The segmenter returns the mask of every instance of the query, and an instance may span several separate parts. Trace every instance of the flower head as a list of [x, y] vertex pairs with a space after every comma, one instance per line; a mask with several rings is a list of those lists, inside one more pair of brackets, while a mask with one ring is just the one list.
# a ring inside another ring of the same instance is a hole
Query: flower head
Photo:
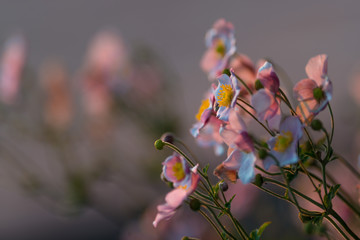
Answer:
[[299, 105], [296, 111], [302, 121], [309, 124], [314, 117], [321, 111], [323, 110], [332, 98], [332, 84], [327, 75], [327, 55], [323, 54], [322, 55], [318, 55], [310, 59], [307, 64], [305, 69], [308, 76], [308, 78], [302, 80], [295, 85], [293, 90], [295, 98], [299, 101]]
[[223, 19], [218, 19], [215, 23], [212, 29], [208, 31], [205, 38], [207, 49], [201, 61], [201, 66], [204, 71], [209, 74], [209, 78], [213, 79], [223, 71], [227, 67], [229, 59], [236, 51], [235, 42], [234, 32], [234, 28], [232, 24]]
[[258, 71], [257, 77], [261, 84], [264, 88], [260, 90], [253, 95], [251, 99], [252, 106], [254, 107], [260, 121], [268, 121], [271, 129], [278, 129], [280, 122], [281, 116], [280, 103], [276, 96], [276, 95], [279, 90], [279, 79], [273, 68], [272, 64], [266, 61], [264, 64]]
[[240, 87], [238, 81], [231, 71], [231, 76], [229, 77], [228, 75], [224, 74], [218, 77], [218, 82], [219, 82], [218, 86], [215, 90], [215, 100], [219, 107], [218, 111], [217, 112], [217, 117], [222, 120], [224, 121], [228, 121], [230, 109], [233, 109], [235, 106], [237, 98], [240, 92]]
[[245, 129], [245, 125], [240, 117], [239, 113], [235, 110], [231, 110], [229, 120], [229, 124], [221, 128], [220, 133], [223, 138], [225, 143], [229, 146], [228, 158], [215, 169], [214, 174], [219, 177], [234, 182], [239, 178], [242, 182], [242, 183], [246, 184], [252, 181], [255, 175], [254, 170], [254, 166], [256, 158], [254, 152], [254, 146], [251, 138]]
[[298, 160], [298, 156], [296, 152], [298, 142], [302, 136], [302, 125], [298, 117], [292, 116], [286, 118], [281, 122], [280, 127], [280, 132], [276, 136], [271, 138], [268, 142], [268, 144], [271, 149], [270, 154], [272, 155], [265, 158], [264, 162], [264, 166], [267, 170], [271, 165], [277, 164], [276, 163], [272, 156], [277, 159], [281, 167], [290, 164], [295, 164]]
[[165, 203], [157, 206], [158, 212], [153, 222], [153, 226], [156, 227], [160, 221], [170, 219], [186, 198], [194, 192], [197, 186], [200, 176], [197, 172], [197, 165], [191, 169], [187, 163], [183, 158], [183, 157], [176, 153], [173, 154], [173, 155], [167, 158], [163, 164], [164, 166], [163, 171], [164, 175], [169, 181], [173, 182], [176, 188], [167, 194], [165, 198]]
[[198, 112], [195, 117], [198, 120], [193, 126], [190, 130], [190, 132], [200, 146], [207, 147], [215, 147], [215, 155], [220, 155], [224, 152], [223, 141], [219, 133], [220, 126], [223, 124], [223, 121], [217, 118], [214, 109], [215, 98], [213, 92], [209, 91], [206, 96], [202, 102]]

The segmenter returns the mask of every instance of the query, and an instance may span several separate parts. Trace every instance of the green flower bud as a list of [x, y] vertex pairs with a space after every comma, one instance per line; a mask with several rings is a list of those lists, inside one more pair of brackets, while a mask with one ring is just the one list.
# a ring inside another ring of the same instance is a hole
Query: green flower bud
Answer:
[[257, 174], [255, 177], [255, 179], [254, 184], [259, 187], [261, 187], [264, 181], [262, 176], [260, 175], [262, 174]]
[[304, 227], [305, 232], [310, 235], [314, 233], [316, 229], [315, 225], [314, 225], [310, 222], [309, 222], [305, 224]]
[[228, 75], [230, 78], [231, 73], [229, 69], [225, 68], [227, 69], [224, 69], [222, 73]]
[[155, 141], [154, 145], [157, 150], [162, 150], [165, 144], [164, 143], [161, 139], [159, 139]]
[[258, 78], [255, 82], [255, 89], [258, 90], [264, 88], [263, 84], [261, 82]]
[[299, 213], [299, 215], [298, 215], [300, 220], [304, 223], [306, 223], [310, 222], [313, 218], [313, 217], [306, 215], [301, 214], [303, 213]]
[[220, 185], [220, 188], [222, 192], [226, 192], [228, 189], [228, 184], [226, 182], [222, 182]]
[[266, 158], [268, 154], [267, 150], [263, 149], [260, 149], [258, 152], [259, 158], [263, 160], [264, 159]]
[[316, 131], [317, 131], [321, 130], [323, 126], [321, 121], [318, 119], [314, 119], [311, 123], [311, 128]]
[[173, 144], [175, 139], [174, 135], [171, 133], [169, 132], [164, 133], [161, 137], [161, 140], [164, 142], [169, 142], [167, 143]]
[[318, 88], [314, 88], [313, 91], [313, 95], [315, 99], [319, 102], [325, 97], [325, 95], [323, 91], [320, 87], [316, 87]]
[[190, 239], [186, 236], [185, 236], [180, 239], [182, 240], [188, 240]]
[[201, 205], [200, 201], [197, 199], [191, 199], [189, 204], [190, 208], [194, 211], [198, 211], [200, 209]]

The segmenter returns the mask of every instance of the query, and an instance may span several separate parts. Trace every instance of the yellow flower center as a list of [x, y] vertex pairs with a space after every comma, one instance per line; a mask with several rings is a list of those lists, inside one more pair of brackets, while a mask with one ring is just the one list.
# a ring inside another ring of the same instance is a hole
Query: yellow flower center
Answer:
[[288, 132], [284, 132], [277, 137], [275, 144], [274, 150], [278, 152], [285, 152], [286, 150], [289, 146], [293, 140], [293, 136], [291, 132], [289, 130]]
[[196, 113], [196, 118], [199, 122], [200, 120], [202, 115], [205, 109], [206, 111], [207, 107], [208, 109], [210, 105], [210, 100], [208, 99], [204, 99], [206, 100], [202, 100], [202, 101], [197, 114]]
[[217, 101], [220, 107], [226, 107], [230, 106], [232, 100], [234, 93], [233, 95], [233, 90], [231, 86], [232, 85], [226, 84], [225, 85], [221, 85], [221, 88], [218, 94], [217, 95]]
[[176, 162], [178, 163], [175, 163], [172, 169], [174, 174], [174, 175], [178, 181], [182, 180], [185, 176], [185, 172], [183, 168], [183, 166], [181, 162]]
[[222, 57], [224, 57], [226, 52], [226, 48], [223, 40], [219, 39], [218, 39], [215, 44], [215, 48], [217, 53]]

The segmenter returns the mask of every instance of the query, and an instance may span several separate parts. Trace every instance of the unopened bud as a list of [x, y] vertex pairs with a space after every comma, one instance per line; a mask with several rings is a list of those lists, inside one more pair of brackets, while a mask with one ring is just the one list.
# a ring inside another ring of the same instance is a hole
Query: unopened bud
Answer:
[[313, 217], [306, 215], [305, 215], [301, 213], [299, 213], [299, 216], [298, 214], [300, 220], [304, 223], [307, 223], [313, 219]]
[[313, 95], [316, 101], [317, 100], [319, 102], [324, 98], [324, 94], [323, 90], [319, 87], [315, 88], [313, 90]]
[[255, 82], [255, 89], [258, 90], [264, 88], [263, 84], [261, 82], [258, 78]]
[[255, 177], [255, 179], [254, 184], [259, 187], [261, 187], [264, 181], [262, 176], [260, 175], [262, 174], [257, 174]]
[[189, 237], [185, 236], [180, 239], [182, 240], [189, 240]]
[[194, 198], [195, 199], [191, 199], [189, 204], [191, 209], [194, 211], [198, 211], [200, 209], [201, 205], [200, 201], [199, 200]]
[[164, 143], [161, 139], [159, 139], [155, 141], [154, 144], [155, 148], [158, 150], [162, 150], [165, 144]]
[[228, 75], [230, 78], [231, 74], [230, 70], [226, 68], [227, 69], [224, 69], [222, 73]]
[[323, 126], [321, 121], [318, 119], [314, 119], [311, 123], [311, 128], [316, 131], [317, 131], [321, 130]]
[[174, 135], [172, 134], [174, 133], [167, 132], [165, 133], [161, 136], [161, 140], [164, 142], [169, 142], [167, 143], [173, 144], [175, 139]]
[[220, 188], [222, 192], [226, 192], [228, 189], [228, 184], [226, 182], [222, 182], [221, 184], [220, 182]]
[[267, 157], [268, 153], [267, 150], [263, 149], [260, 149], [258, 152], [259, 158], [263, 160]]

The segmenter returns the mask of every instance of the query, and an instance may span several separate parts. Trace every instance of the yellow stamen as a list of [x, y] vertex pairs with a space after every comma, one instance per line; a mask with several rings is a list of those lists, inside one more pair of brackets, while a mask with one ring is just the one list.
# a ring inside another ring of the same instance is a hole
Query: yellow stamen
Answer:
[[217, 53], [219, 53], [221, 57], [224, 57], [226, 52], [226, 48], [223, 40], [219, 39], [218, 39], [215, 44], [215, 48]]
[[204, 111], [205, 110], [210, 107], [210, 100], [208, 99], [204, 99], [206, 100], [202, 100], [202, 101], [197, 114], [196, 113], [196, 118], [199, 122]]
[[278, 152], [285, 152], [286, 150], [289, 146], [293, 140], [293, 136], [291, 132], [289, 130], [288, 132], [284, 132], [277, 136], [275, 144], [274, 150]]
[[221, 88], [219, 92], [216, 97], [217, 97], [217, 101], [220, 107], [226, 107], [230, 106], [232, 100], [234, 93], [233, 95], [233, 90], [231, 86], [232, 85], [226, 84], [225, 85], [221, 85]]
[[183, 179], [185, 176], [185, 171], [184, 171], [182, 163], [178, 162], [176, 163], [175, 163], [172, 169], [174, 174], [174, 175], [178, 181]]

